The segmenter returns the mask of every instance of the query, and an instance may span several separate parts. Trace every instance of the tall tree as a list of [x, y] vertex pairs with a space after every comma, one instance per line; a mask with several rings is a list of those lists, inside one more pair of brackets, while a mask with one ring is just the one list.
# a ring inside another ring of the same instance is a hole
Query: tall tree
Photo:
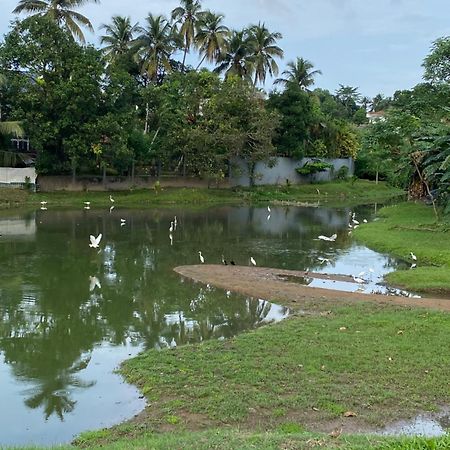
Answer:
[[137, 23], [132, 25], [130, 17], [125, 17], [116, 15], [112, 17], [112, 24], [101, 24], [100, 29], [105, 30], [105, 34], [100, 37], [100, 43], [104, 46], [102, 50], [108, 57], [110, 61], [114, 61], [119, 57], [123, 56], [130, 52], [130, 48], [135, 44], [135, 34], [142, 31]]
[[172, 11], [172, 19], [176, 21], [176, 24], [181, 25], [179, 30], [184, 42], [184, 51], [182, 63], [182, 72], [185, 67], [186, 56], [192, 46], [195, 45], [195, 34], [196, 25], [203, 13], [201, 10], [201, 5], [199, 0], [180, 0], [181, 5]]
[[89, 19], [73, 9], [78, 8], [90, 2], [98, 3], [100, 0], [20, 0], [18, 5], [12, 12], [18, 14], [23, 12], [32, 14], [32, 17], [39, 16], [45, 16], [49, 18], [60, 26], [67, 28], [74, 37], [84, 43], [85, 39], [82, 31], [80, 27], [84, 27], [93, 32], [94, 30]]
[[149, 80], [155, 83], [160, 83], [164, 77], [165, 73], [170, 72], [171, 68], [170, 58], [173, 52], [177, 47], [175, 38], [172, 27], [168, 20], [162, 15], [157, 16], [149, 14], [146, 20], [146, 26], [142, 28], [142, 33], [137, 39], [139, 47], [139, 53], [142, 63], [142, 70], [147, 76]]
[[336, 92], [336, 97], [348, 108], [358, 103], [361, 97], [357, 87], [348, 86], [339, 84], [339, 88]]
[[450, 36], [442, 37], [433, 42], [430, 54], [425, 59], [422, 65], [425, 68], [424, 79], [433, 82], [450, 82]]
[[213, 62], [219, 60], [226, 46], [226, 41], [229, 31], [228, 27], [222, 24], [224, 17], [222, 14], [216, 14], [210, 11], [206, 11], [199, 20], [197, 26], [197, 33], [195, 37], [199, 50], [201, 56], [201, 60], [197, 67], [198, 70], [205, 59], [209, 62]]
[[233, 30], [230, 34], [227, 41], [225, 52], [221, 55], [217, 67], [213, 70], [217, 73], [224, 73], [226, 79], [231, 75], [233, 75], [243, 79], [251, 80], [251, 76], [253, 72], [253, 64], [251, 47], [246, 30], [237, 31]]
[[308, 60], [304, 59], [300, 57], [297, 57], [297, 60], [288, 62], [286, 70], [282, 72], [283, 78], [279, 78], [274, 81], [274, 84], [284, 84], [285, 86], [289, 83], [297, 85], [303, 89], [308, 90], [314, 83], [314, 77], [323, 73], [319, 70], [312, 70], [314, 67], [313, 63]]
[[249, 30], [249, 38], [254, 64], [254, 83], [255, 87], [258, 81], [264, 85], [267, 74], [271, 76], [278, 74], [278, 66], [275, 60], [275, 57], [282, 58], [284, 54], [283, 50], [278, 46], [276, 45], [278, 40], [282, 38], [281, 33], [275, 32], [270, 32], [263, 22], [257, 25], [251, 26]]

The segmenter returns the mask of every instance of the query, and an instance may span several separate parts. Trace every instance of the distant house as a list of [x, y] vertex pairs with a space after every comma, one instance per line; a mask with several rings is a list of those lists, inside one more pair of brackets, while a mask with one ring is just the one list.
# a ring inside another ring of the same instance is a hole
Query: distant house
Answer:
[[366, 115], [367, 120], [368, 118], [369, 123], [374, 123], [387, 120], [386, 119], [386, 115], [385, 111], [374, 111], [370, 112], [367, 112]]

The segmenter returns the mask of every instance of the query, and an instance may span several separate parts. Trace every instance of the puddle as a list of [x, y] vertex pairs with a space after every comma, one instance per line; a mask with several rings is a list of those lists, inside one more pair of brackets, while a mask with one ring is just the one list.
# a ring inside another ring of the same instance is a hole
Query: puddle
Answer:
[[445, 435], [450, 427], [450, 408], [446, 408], [438, 413], [430, 413], [422, 414], [410, 420], [403, 420], [392, 423], [383, 429], [380, 434], [393, 436], [413, 436], [436, 437]]

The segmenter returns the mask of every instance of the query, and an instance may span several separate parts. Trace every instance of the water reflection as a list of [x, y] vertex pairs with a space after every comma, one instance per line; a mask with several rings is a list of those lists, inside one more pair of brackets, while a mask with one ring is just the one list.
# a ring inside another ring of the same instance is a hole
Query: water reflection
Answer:
[[[279, 320], [287, 314], [286, 309], [259, 299], [249, 299], [179, 278], [171, 269], [178, 265], [198, 263], [198, 250], [202, 251], [207, 263], [220, 263], [222, 255], [245, 265], [252, 254], [260, 265], [302, 270], [307, 267], [328, 270], [333, 266], [323, 267], [318, 258], [329, 258], [339, 273], [346, 264], [352, 270], [368, 258], [360, 255], [347, 231], [349, 211], [345, 209], [273, 207], [268, 221], [266, 208], [223, 208], [194, 212], [184, 210], [164, 211], [121, 210], [117, 205], [113, 212], [98, 210], [55, 211], [49, 210], [0, 220], [0, 257], [4, 264], [0, 277], [0, 338], [2, 393], [0, 444], [51, 443], [67, 441], [77, 432], [114, 423], [132, 415], [142, 408], [143, 402], [135, 388], [123, 384], [113, 370], [121, 360], [147, 348], [163, 349], [205, 340], [227, 338], [271, 320]], [[376, 253], [378, 276], [395, 266], [396, 262]], [[89, 248], [89, 235], [103, 234], [100, 250]], [[338, 239], [332, 243], [313, 240], [320, 234], [329, 235], [338, 233]], [[173, 232], [173, 246], [169, 239], [169, 226], [175, 214], [179, 224]]]

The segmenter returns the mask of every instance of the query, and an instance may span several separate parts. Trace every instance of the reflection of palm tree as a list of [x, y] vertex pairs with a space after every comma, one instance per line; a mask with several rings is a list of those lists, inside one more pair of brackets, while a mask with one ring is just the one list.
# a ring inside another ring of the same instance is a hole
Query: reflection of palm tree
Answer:
[[76, 402], [69, 397], [70, 391], [69, 386], [76, 388], [88, 388], [93, 386], [96, 382], [84, 382], [72, 374], [76, 372], [87, 365], [86, 360], [82, 360], [70, 369], [59, 373], [56, 378], [52, 377], [42, 380], [38, 386], [28, 391], [32, 396], [25, 400], [25, 404], [32, 409], [43, 407], [46, 421], [51, 415], [56, 414], [62, 422], [65, 413], [73, 412]]

